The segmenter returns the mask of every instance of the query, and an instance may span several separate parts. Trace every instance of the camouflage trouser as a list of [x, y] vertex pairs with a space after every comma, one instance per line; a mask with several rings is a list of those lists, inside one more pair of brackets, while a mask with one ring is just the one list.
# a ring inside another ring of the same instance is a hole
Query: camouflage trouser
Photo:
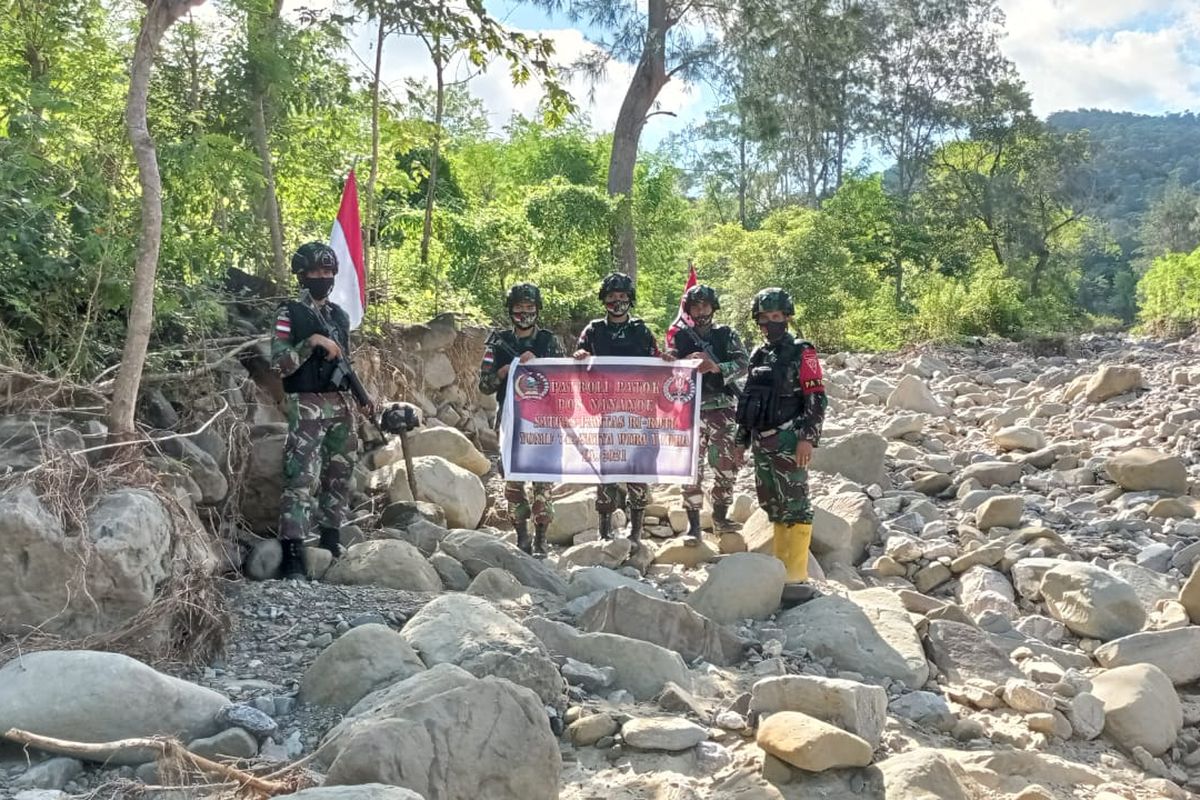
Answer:
[[795, 452], [798, 439], [795, 430], [789, 429], [761, 437], [755, 434], [752, 445], [757, 494], [760, 506], [765, 509], [771, 522], [790, 524], [800, 523], [811, 524], [814, 519], [809, 497], [808, 470], [797, 466], [795, 460]]
[[621, 486], [624, 486], [627, 494], [627, 507], [629, 511], [645, 509], [649, 501], [649, 485], [644, 483], [626, 483], [601, 485], [597, 487], [596, 511], [600, 514], [610, 514], [621, 506]]
[[340, 528], [348, 515], [352, 472], [358, 445], [354, 417], [346, 406], [344, 416], [329, 417], [330, 409], [315, 409], [305, 402], [296, 402], [289, 396], [288, 433], [284, 448], [283, 487], [278, 537], [287, 540], [301, 540], [308, 534], [313, 524], [319, 527]]
[[[510, 522], [517, 524], [532, 519], [536, 527], [548, 527], [554, 515], [551, 493], [554, 484], [543, 482], [535, 482], [531, 484], [515, 481], [506, 481], [504, 495], [507, 503]], [[528, 484], [532, 486], [532, 492], [527, 491]]]
[[706, 460], [713, 473], [713, 485], [711, 497], [714, 506], [732, 504], [734, 484], [744, 456], [735, 443], [736, 425], [734, 407], [702, 410], [700, 424], [700, 459], [698, 464], [696, 484], [683, 488], [684, 508], [699, 510], [703, 504], [703, 492], [704, 468]]

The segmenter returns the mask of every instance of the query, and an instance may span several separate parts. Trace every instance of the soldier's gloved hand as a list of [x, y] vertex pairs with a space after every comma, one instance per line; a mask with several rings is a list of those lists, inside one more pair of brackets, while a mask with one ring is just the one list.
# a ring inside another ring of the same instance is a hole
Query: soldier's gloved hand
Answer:
[[524, 351], [519, 358], [519, 362], [523, 364], [528, 362], [536, 357], [532, 351]]
[[330, 361], [336, 360], [342, 353], [341, 349], [337, 343], [332, 339], [321, 334], [314, 333], [308, 338], [308, 342], [313, 348], [322, 350], [325, 354], [325, 360]]

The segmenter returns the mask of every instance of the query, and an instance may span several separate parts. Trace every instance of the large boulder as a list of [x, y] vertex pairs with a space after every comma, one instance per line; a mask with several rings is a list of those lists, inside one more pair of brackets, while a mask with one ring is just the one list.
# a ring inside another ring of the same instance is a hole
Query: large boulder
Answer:
[[1107, 365], [1102, 368], [1089, 379], [1084, 389], [1084, 395], [1087, 401], [1093, 403], [1098, 403], [1113, 397], [1131, 392], [1143, 386], [1143, 379], [1141, 371], [1138, 367], [1126, 367], [1111, 365]]
[[589, 632], [615, 634], [657, 644], [678, 653], [688, 662], [701, 659], [724, 667], [741, 661], [744, 644], [731, 630], [697, 612], [686, 604], [651, 597], [628, 588], [618, 588], [590, 607], [580, 618], [580, 627]]
[[737, 553], [724, 558], [710, 569], [706, 582], [687, 598], [688, 605], [710, 619], [723, 624], [732, 624], [744, 619], [763, 619], [778, 610], [786, 577], [786, 570], [781, 562], [773, 557], [755, 553]]
[[942, 673], [954, 683], [963, 684], [974, 679], [1003, 683], [1006, 679], [1022, 677], [1021, 673], [1010, 659], [1007, 650], [986, 633], [973, 625], [951, 620], [934, 620], [929, 623], [926, 633], [926, 642], [930, 658]]
[[210, 505], [218, 503], [225, 499], [229, 489], [228, 481], [214, 457], [189, 438], [165, 439], [160, 445], [164, 453], [182, 462], [187, 468], [192, 479], [201, 491], [200, 503]]
[[946, 406], [939, 401], [921, 378], [913, 375], [906, 375], [898, 384], [893, 392], [887, 397], [886, 407], [912, 411], [933, 416], [944, 417], [949, 415], [949, 411]]
[[1025, 507], [1024, 499], [1018, 495], [1001, 495], [987, 499], [976, 509], [976, 525], [981, 530], [987, 531], [994, 527], [1015, 528], [1019, 526]]
[[921, 687], [928, 680], [929, 668], [920, 640], [907, 612], [896, 596], [887, 589], [869, 589], [850, 592], [848, 597], [833, 595], [821, 597], [782, 613], [776, 621], [785, 630], [787, 647], [806, 649], [818, 658], [830, 658], [838, 669], [858, 672], [869, 677], [894, 679], [913, 689]]
[[493, 677], [480, 679], [453, 665], [443, 664], [364, 697], [325, 738], [317, 754], [317, 761], [326, 767], [325, 787], [377, 783], [408, 788], [427, 798], [487, 797], [496, 800], [557, 800], [562, 763], [557, 742], [550, 729], [542, 703], [534, 693], [505, 679]]
[[88, 514], [84, 536], [70, 536], [29, 487], [18, 487], [0, 494], [0, 634], [22, 635], [34, 628], [68, 637], [81, 637], [118, 628], [150, 604], [158, 587], [171, 576], [170, 558], [175, 523], [157, 496], [143, 490], [121, 489], [104, 496]]
[[1096, 649], [1094, 656], [1102, 667], [1113, 668], [1135, 664], [1151, 664], [1161, 669], [1176, 686], [1193, 683], [1200, 678], [1200, 627], [1191, 626], [1181, 629], [1140, 632], [1111, 641]]
[[524, 623], [545, 645], [552, 653], [596, 666], [614, 668], [616, 675], [613, 687], [626, 689], [639, 700], [649, 700], [657, 696], [669, 681], [687, 689], [692, 683], [686, 664], [679, 654], [655, 644], [614, 634], [602, 633], [582, 633], [568, 625], [534, 616]]
[[830, 769], [868, 766], [874, 753], [871, 745], [861, 738], [815, 718], [799, 712], [784, 711], [771, 715], [759, 726], [756, 739], [761, 749], [792, 766], [811, 772], [820, 772]]
[[565, 685], [549, 653], [536, 636], [482, 598], [463, 594], [446, 594], [425, 605], [403, 628], [400, 636], [416, 650], [425, 665], [454, 664], [479, 677], [492, 676], [508, 679], [535, 692], [544, 704], [556, 706], [561, 705]]
[[625, 723], [621, 730], [622, 737], [626, 745], [642, 750], [676, 752], [687, 750], [708, 739], [708, 733], [706, 729], [688, 720], [676, 717], [658, 717], [654, 718], [635, 718]]
[[840, 493], [814, 500], [814, 517], [811, 550], [827, 571], [838, 564], [853, 566], [859, 564], [865, 556], [868, 547], [876, 541], [880, 523], [872, 502], [867, 495], [860, 493]]
[[970, 800], [980, 796], [976, 785], [958, 763], [941, 751], [928, 748], [919, 748], [890, 757], [871, 768], [880, 776], [884, 792], [878, 796], [879, 800]]
[[239, 508], [242, 516], [254, 532], [260, 534], [269, 533], [275, 529], [279, 520], [283, 483], [283, 450], [287, 435], [285, 423], [269, 423], [253, 427], [244, 477], [238, 482]]
[[407, 542], [391, 539], [380, 539], [360, 543], [352, 546], [326, 572], [324, 579], [328, 583], [348, 585], [373, 586], [419, 592], [441, 592], [444, 586], [436, 570], [417, 548]]
[[1133, 587], [1102, 568], [1089, 564], [1068, 562], [1060, 564], [1047, 571], [1042, 579], [1040, 591], [1052, 616], [1062, 622], [1076, 635], [1108, 641], [1140, 631], [1146, 622], [1146, 614]]
[[1022, 465], [1016, 462], [994, 461], [972, 463], [957, 474], [957, 481], [960, 485], [973, 479], [986, 488], [994, 485], [1007, 486], [1016, 483], [1020, 480], [1022, 472]]
[[1169, 677], [1158, 667], [1147, 664], [1137, 664], [1108, 670], [1092, 678], [1092, 693], [1103, 702], [1105, 711], [1104, 734], [1129, 752], [1139, 745], [1155, 756], [1165, 753], [1174, 743], [1182, 728], [1183, 722], [1182, 706]]
[[1042, 432], [1027, 426], [1011, 426], [1003, 428], [993, 433], [993, 440], [1000, 449], [1006, 451], [1018, 450], [1034, 452], [1046, 447], [1046, 437]]
[[377, 624], [366, 624], [351, 629], [323, 650], [301, 679], [299, 698], [304, 702], [347, 710], [363, 697], [378, 688], [407, 678], [425, 669], [423, 662], [406, 640], [385, 625]]
[[555, 516], [547, 530], [547, 538], [551, 543], [563, 545], [572, 543], [577, 534], [596, 529], [598, 521], [595, 505], [596, 490], [591, 487], [554, 501]]
[[[133, 658], [115, 653], [79, 650], [32, 652], [13, 659], [0, 670], [0, 728], [16, 728], [49, 737], [88, 743], [100, 743], [138, 737], [171, 736], [186, 742], [213, 735], [219, 731], [218, 714], [230, 702], [226, 697], [209, 689], [158, 672]], [[92, 758], [117, 764], [139, 764], [154, 758], [149, 752], [132, 750], [118, 753], [96, 753]]]
[[513, 545], [487, 533], [471, 530], [456, 529], [444, 538], [440, 545], [442, 551], [459, 561], [469, 574], [473, 577], [489, 567], [498, 567], [510, 573], [526, 587], [545, 590], [560, 596], [566, 595], [566, 582], [562, 576], [551, 564], [526, 554]]
[[887, 720], [888, 696], [882, 687], [842, 679], [803, 675], [789, 675], [758, 680], [753, 686], [750, 710], [753, 715], [765, 716], [780, 711], [800, 712], [837, 726], [864, 739], [873, 747], [878, 746]]
[[810, 469], [831, 474], [838, 474], [865, 485], [876, 484], [890, 486], [884, 463], [888, 442], [878, 434], [870, 432], [861, 432], [844, 437], [834, 442], [820, 446], [813, 451]]
[[[439, 456], [464, 469], [478, 476], [483, 476], [491, 470], [491, 461], [472, 444], [470, 440], [459, 430], [449, 427], [426, 427], [409, 432], [406, 437], [410, 447], [410, 455], [414, 458], [426, 456]], [[403, 450], [398, 451], [389, 463], [396, 463], [403, 458]], [[376, 456], [376, 467], [386, 466]]]
[[1186, 495], [1188, 487], [1186, 464], [1178, 457], [1148, 448], [1135, 448], [1118, 455], [1109, 460], [1106, 465], [1109, 476], [1119, 485], [1128, 491], [1160, 491], [1178, 495]]
[[413, 499], [408, 482], [406, 468], [399, 464], [388, 492], [390, 501], [421, 500], [443, 507], [448, 525], [455, 528], [474, 528], [480, 521], [486, 506], [487, 496], [483, 484], [478, 476], [440, 456], [432, 455], [412, 459], [418, 496]]
[[1193, 624], [1200, 625], [1200, 561], [1197, 561], [1193, 567], [1190, 575], [1181, 588], [1179, 593], [1178, 600], [1184, 607], [1190, 619]]
[[597, 566], [580, 569], [572, 573], [566, 596], [572, 600], [596, 593], [608, 592], [621, 587], [628, 587], [635, 591], [655, 597], [661, 597], [661, 592], [648, 584], [611, 569]]

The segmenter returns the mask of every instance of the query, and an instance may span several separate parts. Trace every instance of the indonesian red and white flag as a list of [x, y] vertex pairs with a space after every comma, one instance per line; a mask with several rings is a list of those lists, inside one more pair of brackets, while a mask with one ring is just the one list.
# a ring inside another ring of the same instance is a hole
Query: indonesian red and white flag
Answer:
[[366, 306], [366, 276], [355, 172], [351, 170], [346, 180], [339, 210], [332, 229], [330, 245], [337, 258], [339, 267], [330, 298], [348, 314], [351, 329], [358, 328], [363, 318]]
[[685, 326], [692, 326], [692, 321], [685, 309], [686, 292], [698, 283], [697, 275], [693, 263], [689, 262], [689, 272], [681, 298], [678, 312], [676, 318], [666, 332], [666, 340], [668, 348], [673, 348], [675, 335], [678, 330]]

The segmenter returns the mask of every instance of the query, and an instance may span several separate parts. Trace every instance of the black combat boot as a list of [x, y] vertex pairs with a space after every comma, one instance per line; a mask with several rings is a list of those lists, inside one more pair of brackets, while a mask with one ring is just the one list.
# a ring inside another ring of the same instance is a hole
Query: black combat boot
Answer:
[[610, 540], [612, 537], [612, 518], [611, 513], [602, 513], [599, 517], [599, 538], [602, 540]]
[[515, 522], [515, 528], [517, 535], [517, 545], [520, 550], [527, 554], [531, 554], [531, 543], [528, 528], [528, 522], [525, 520]]
[[630, 511], [630, 526], [629, 539], [631, 543], [631, 553], [636, 553], [640, 551], [641, 547], [641, 541], [643, 530], [644, 509], [634, 509]]
[[543, 524], [537, 524], [535, 528], [533, 547], [533, 555], [537, 558], [545, 558], [547, 554], [546, 538], [547, 526]]
[[700, 510], [696, 509], [687, 509], [686, 513], [688, 524], [687, 538], [685, 543], [689, 546], [696, 546], [700, 544], [701, 538]]
[[737, 528], [736, 523], [728, 518], [729, 505], [714, 505], [713, 510], [713, 524], [714, 532], [719, 533], [734, 532]]
[[340, 538], [340, 530], [335, 528], [327, 527], [321, 527], [319, 530], [319, 547], [325, 549], [330, 552], [335, 559], [340, 557], [341, 553]]
[[282, 558], [280, 566], [280, 578], [286, 580], [307, 580], [307, 572], [303, 541], [288, 539], [282, 541]]

